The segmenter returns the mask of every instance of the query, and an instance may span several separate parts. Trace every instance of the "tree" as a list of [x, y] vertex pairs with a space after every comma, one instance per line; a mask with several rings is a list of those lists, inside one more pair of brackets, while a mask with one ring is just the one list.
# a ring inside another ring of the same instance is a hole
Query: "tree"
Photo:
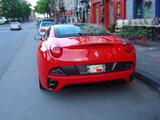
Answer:
[[30, 13], [31, 13], [31, 9], [30, 7], [31, 5], [25, 0], [2, 0], [2, 16], [7, 17], [5, 18], [10, 18], [14, 19], [15, 18], [19, 19], [20, 18], [24, 18], [29, 17]]
[[30, 7], [31, 5], [24, 0], [21, 4], [19, 9], [20, 11], [20, 16], [23, 17], [28, 17], [29, 16], [31, 12], [31, 8]]
[[45, 13], [50, 14], [49, 5], [51, 2], [51, 0], [39, 0], [38, 2], [37, 0], [37, 5], [35, 7], [35, 12], [42, 14], [47, 14]]

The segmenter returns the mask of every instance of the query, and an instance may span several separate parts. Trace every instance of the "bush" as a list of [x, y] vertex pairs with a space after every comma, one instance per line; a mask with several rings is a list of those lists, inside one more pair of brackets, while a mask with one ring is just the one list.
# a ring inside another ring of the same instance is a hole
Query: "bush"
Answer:
[[143, 37], [148, 35], [148, 30], [146, 28], [140, 27], [124, 27], [122, 32], [120, 32], [120, 34], [122, 37], [126, 37], [130, 36], [135, 37]]
[[146, 28], [142, 27], [134, 27], [130, 26], [128, 27], [124, 27], [122, 32], [120, 32], [120, 36], [128, 39], [130, 42], [135, 43], [145, 44], [147, 42], [148, 38], [149, 29], [148, 31]]
[[111, 33], [115, 31], [115, 24], [112, 24], [110, 28], [110, 31]]
[[110, 25], [112, 26], [106, 27], [108, 31], [109, 30], [112, 34], [115, 30], [115, 24]]
[[4, 25], [6, 23], [0, 23], [0, 25]]

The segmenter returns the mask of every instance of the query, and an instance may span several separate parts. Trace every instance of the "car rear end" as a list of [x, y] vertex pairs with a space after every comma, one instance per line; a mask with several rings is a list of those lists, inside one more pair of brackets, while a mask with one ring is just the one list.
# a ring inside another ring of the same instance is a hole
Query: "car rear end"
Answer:
[[[43, 84], [46, 89], [53, 90], [59, 90], [65, 86], [67, 85], [88, 83], [101, 82], [114, 80], [121, 79], [127, 82], [129, 82], [133, 80], [136, 67], [136, 60], [135, 47], [130, 44], [123, 44], [120, 42], [111, 42], [107, 43], [88, 43], [66, 46], [62, 46], [51, 48], [45, 54], [41, 54], [39, 57], [40, 60], [38, 64], [42, 64], [38, 66], [41, 68], [39, 70], [40, 74], [43, 74], [40, 79], [43, 79]], [[47, 56], [47, 60], [46, 61], [45, 56]]]
[[52, 21], [41, 21], [39, 29], [39, 33], [42, 37], [44, 35], [48, 28], [52, 26], [53, 24], [54, 26], [54, 22]]
[[14, 22], [10, 24], [10, 30], [21, 30], [22, 28], [20, 23], [18, 22]]

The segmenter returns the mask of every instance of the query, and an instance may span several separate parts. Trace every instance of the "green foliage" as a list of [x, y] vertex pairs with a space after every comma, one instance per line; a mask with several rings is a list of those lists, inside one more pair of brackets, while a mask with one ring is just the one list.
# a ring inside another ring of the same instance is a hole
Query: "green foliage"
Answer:
[[115, 31], [115, 24], [112, 24], [110, 28], [110, 31], [111, 33]]
[[49, 14], [50, 13], [49, 6], [50, 2], [51, 4], [51, 0], [39, 0], [38, 2], [37, 0], [37, 5], [35, 7], [35, 12], [42, 14], [46, 14], [45, 13]]
[[25, 0], [2, 0], [2, 16], [3, 16], [7, 18], [16, 18], [23, 17], [21, 18], [26, 17], [27, 17], [29, 16], [31, 12], [31, 8], [30, 7], [31, 5]]
[[149, 35], [148, 34], [148, 30], [142, 27], [124, 27], [122, 32], [119, 34], [124, 37], [128, 36], [132, 36], [141, 37]]
[[0, 25], [5, 25], [5, 23], [0, 23]]
[[106, 29], [110, 31], [112, 34], [115, 30], [115, 24], [111, 24], [113, 25], [106, 27]]

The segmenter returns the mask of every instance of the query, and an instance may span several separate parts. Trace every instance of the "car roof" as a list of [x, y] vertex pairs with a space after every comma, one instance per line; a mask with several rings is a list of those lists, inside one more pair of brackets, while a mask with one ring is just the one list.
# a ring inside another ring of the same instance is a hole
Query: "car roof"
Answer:
[[77, 25], [89, 25], [100, 26], [105, 27], [102, 25], [90, 23], [76, 23], [72, 24], [74, 23], [70, 23], [68, 24], [55, 24], [54, 27], [69, 26], [70, 26], [74, 25], [72, 26]]
[[43, 21], [40, 23], [48, 23], [53, 22], [55, 21]]

